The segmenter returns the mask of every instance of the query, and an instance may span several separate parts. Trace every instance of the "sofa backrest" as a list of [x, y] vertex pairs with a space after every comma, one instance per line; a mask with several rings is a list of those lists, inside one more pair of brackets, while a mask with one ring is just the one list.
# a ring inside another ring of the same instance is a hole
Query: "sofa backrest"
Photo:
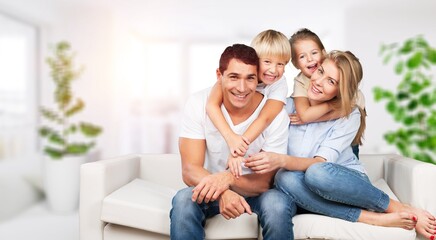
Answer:
[[365, 168], [366, 171], [369, 178], [372, 182], [384, 177], [384, 158], [383, 160], [384, 155], [382, 154], [360, 154], [359, 156], [360, 160]]
[[146, 180], [158, 183], [176, 190], [186, 187], [182, 179], [181, 159], [179, 154], [142, 154], [140, 162], [140, 178]]

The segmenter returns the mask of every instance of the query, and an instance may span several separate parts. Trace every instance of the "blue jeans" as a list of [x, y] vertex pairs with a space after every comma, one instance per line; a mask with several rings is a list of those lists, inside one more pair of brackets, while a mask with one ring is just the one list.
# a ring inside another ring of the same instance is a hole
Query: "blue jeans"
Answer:
[[[204, 227], [206, 219], [214, 216], [220, 213], [218, 201], [207, 203], [198, 204], [191, 200], [192, 192], [192, 188], [186, 188], [177, 192], [172, 201], [172, 208], [170, 212], [170, 217], [171, 221], [170, 228], [170, 236], [173, 240], [177, 239], [186, 240], [205, 239]], [[293, 239], [292, 222], [291, 216], [295, 215], [296, 207], [289, 204], [290, 200], [287, 195], [275, 189], [271, 189], [257, 197], [249, 197], [245, 199], [250, 206], [252, 211], [256, 213], [263, 229], [262, 233], [265, 240], [286, 239]]]
[[305, 172], [280, 170], [275, 177], [275, 183], [277, 188], [291, 197], [298, 207], [302, 208], [311, 212], [342, 219], [353, 222], [357, 221], [361, 213], [361, 209], [366, 209], [378, 212], [384, 212], [387, 208], [390, 200], [388, 195], [371, 184], [366, 174], [345, 167], [334, 163], [325, 162], [311, 165]]

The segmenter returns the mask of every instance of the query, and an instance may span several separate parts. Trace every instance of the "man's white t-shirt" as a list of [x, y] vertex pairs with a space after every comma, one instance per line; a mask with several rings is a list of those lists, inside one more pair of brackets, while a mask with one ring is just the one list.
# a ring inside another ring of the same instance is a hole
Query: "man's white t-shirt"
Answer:
[[[192, 95], [188, 100], [185, 107], [181, 123], [180, 133], [180, 137], [194, 139], [205, 139], [207, 146], [205, 157], [205, 168], [212, 173], [225, 171], [228, 158], [230, 154], [229, 149], [226, 142], [219, 131], [214, 125], [206, 113], [206, 105], [210, 92], [211, 88], [208, 88]], [[247, 152], [247, 156], [261, 151], [265, 151], [286, 154], [287, 148], [288, 131], [289, 119], [284, 108], [266, 129], [262, 133], [262, 134], [251, 143]], [[222, 104], [221, 109], [226, 120], [229, 124], [230, 128], [237, 134], [243, 134], [250, 125], [258, 116], [267, 99], [268, 98], [264, 97], [254, 113], [246, 120], [234, 126], [227, 111]], [[251, 169], [243, 168], [243, 174], [251, 173]]]

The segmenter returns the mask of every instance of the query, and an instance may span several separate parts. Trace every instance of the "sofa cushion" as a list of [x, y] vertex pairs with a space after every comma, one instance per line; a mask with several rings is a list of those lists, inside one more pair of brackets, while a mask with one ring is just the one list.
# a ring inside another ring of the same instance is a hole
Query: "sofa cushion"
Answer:
[[[340, 219], [314, 214], [303, 214], [293, 217], [295, 239], [319, 238], [320, 239], [343, 239], [370, 240], [374, 239], [393, 240], [414, 240], [416, 236], [415, 230], [406, 230], [401, 228], [385, 227], [376, 226], [355, 222], [357, 223], [350, 222]], [[388, 194], [390, 198], [398, 200], [387, 184], [384, 179], [378, 179], [373, 182], [373, 185]]]
[[[176, 192], [176, 190], [148, 181], [141, 179], [135, 179], [109, 195], [103, 200], [101, 220], [105, 222], [126, 226], [153, 232], [169, 235], [170, 231], [170, 223], [169, 214], [171, 207], [171, 201]], [[228, 239], [237, 237], [240, 238], [257, 238], [258, 234], [258, 227], [256, 214], [251, 215], [245, 214], [236, 219], [228, 220], [219, 215], [207, 220], [205, 228], [206, 230], [206, 237], [212, 239]]]
[[401, 228], [385, 227], [375, 226], [367, 224], [355, 222], [351, 222], [340, 219], [314, 214], [301, 214], [293, 217], [294, 229], [294, 235], [295, 239], [328, 239], [371, 240], [377, 239], [390, 240], [414, 240], [416, 235], [415, 230], [406, 230]]

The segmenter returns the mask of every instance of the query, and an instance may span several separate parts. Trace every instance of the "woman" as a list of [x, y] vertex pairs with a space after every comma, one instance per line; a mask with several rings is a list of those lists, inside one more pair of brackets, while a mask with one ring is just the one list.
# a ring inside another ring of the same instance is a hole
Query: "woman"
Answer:
[[[414, 228], [427, 239], [434, 239], [436, 224], [434, 216], [424, 210], [411, 207], [389, 198], [389, 196], [371, 184], [363, 167], [353, 153], [350, 144], [360, 142], [365, 125], [364, 114], [355, 104], [355, 97], [363, 74], [359, 60], [350, 52], [333, 51], [327, 55], [323, 63], [312, 76], [308, 93], [308, 97], [311, 105], [329, 102], [333, 108], [341, 110], [346, 117], [323, 122], [313, 123], [302, 125], [290, 125], [289, 130], [288, 155], [266, 152], [262, 152], [246, 159], [245, 165], [258, 173], [263, 173], [282, 168], [275, 177], [275, 184], [278, 189], [289, 195], [295, 208], [299, 207], [312, 212], [355, 222], [361, 222], [374, 225], [392, 227], [399, 227], [410, 230]], [[288, 113], [295, 113], [295, 104], [291, 98], [286, 105]]]

